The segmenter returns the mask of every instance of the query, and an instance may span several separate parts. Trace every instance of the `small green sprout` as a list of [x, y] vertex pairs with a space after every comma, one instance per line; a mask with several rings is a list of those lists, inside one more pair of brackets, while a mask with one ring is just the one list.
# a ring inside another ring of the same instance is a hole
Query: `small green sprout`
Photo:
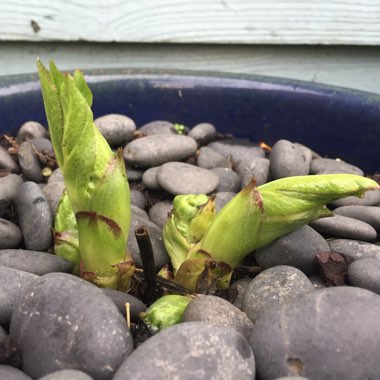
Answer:
[[186, 128], [184, 125], [177, 123], [176, 122], [173, 126], [174, 130], [175, 128], [176, 133], [181, 135], [182, 134], [183, 134]]

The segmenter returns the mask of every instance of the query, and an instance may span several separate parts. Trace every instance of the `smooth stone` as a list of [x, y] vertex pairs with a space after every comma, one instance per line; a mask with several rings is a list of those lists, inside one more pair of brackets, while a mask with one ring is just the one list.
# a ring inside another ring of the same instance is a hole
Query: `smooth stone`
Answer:
[[197, 151], [197, 143], [191, 137], [180, 135], [152, 135], [140, 138], [139, 138], [127, 144], [123, 151], [124, 158], [128, 164], [141, 167], [147, 167], [158, 166], [170, 161], [178, 161], [192, 156]]
[[121, 365], [113, 380], [132, 380], [136, 379], [155, 380], [179, 379], [184, 380], [219, 379], [228, 379], [251, 380], [255, 378], [255, 360], [251, 349], [245, 338], [234, 329], [210, 324], [203, 322], [188, 322], [175, 325], [158, 333], [139, 346]]
[[3, 202], [13, 202], [16, 197], [18, 191], [21, 185], [24, 181], [23, 180], [19, 175], [11, 173], [3, 177], [0, 177], [0, 201]]
[[209, 147], [205, 146], [204, 146], [199, 149], [199, 151], [197, 155], [197, 165], [202, 168], [209, 169], [219, 167], [225, 167], [226, 165], [226, 160], [225, 156], [224, 156], [213, 149]]
[[359, 220], [352, 218], [344, 216], [339, 215], [335, 215], [331, 217], [320, 218], [309, 223], [310, 226], [320, 233], [335, 237], [347, 238], [352, 239], [371, 242], [376, 240], [377, 234], [376, 230], [370, 225]]
[[162, 234], [162, 229], [149, 220], [147, 213], [143, 210], [131, 205], [131, 221], [128, 239], [127, 242], [127, 248], [132, 255], [135, 264], [138, 268], [142, 268], [142, 262], [139, 249], [134, 232], [139, 228], [143, 226], [147, 229], [152, 245], [155, 262], [155, 266], [157, 270], [168, 264], [170, 260], [163, 243]]
[[71, 273], [73, 269], [73, 264], [59, 256], [45, 252], [34, 251], [19, 249], [0, 249], [0, 265], [17, 269], [37, 275], [41, 276], [42, 275], [53, 272], [60, 272]]
[[163, 228], [168, 218], [173, 206], [171, 201], [162, 201], [153, 205], [149, 210], [148, 214], [151, 221], [161, 228]]
[[229, 192], [218, 192], [215, 194], [215, 198], [216, 210], [218, 213], [236, 194], [237, 193]]
[[39, 137], [38, 138], [34, 138], [28, 141], [30, 142], [30, 143], [37, 152], [38, 153], [42, 155], [49, 156], [47, 157], [55, 159], [55, 155], [52, 143], [49, 138]]
[[379, 232], [380, 228], [380, 207], [372, 206], [363, 206], [354, 205], [350, 206], [342, 206], [337, 208], [332, 211], [336, 214], [360, 220], [370, 225]]
[[350, 283], [354, 286], [366, 289], [374, 292], [380, 295], [380, 260], [368, 258], [355, 261], [349, 265], [348, 272], [348, 279]]
[[250, 158], [257, 157], [265, 157], [265, 151], [258, 145], [253, 143], [247, 139], [240, 139], [236, 138], [236, 139], [214, 141], [208, 144], [208, 146], [221, 154], [226, 157], [231, 156], [234, 163], [237, 165], [242, 161]]
[[253, 328], [253, 324], [244, 312], [223, 298], [211, 295], [199, 295], [190, 301], [183, 314], [182, 318], [182, 322], [190, 322], [201, 321], [211, 323], [220, 326], [233, 328], [243, 335], [244, 337], [248, 338]]
[[300, 176], [309, 174], [310, 168], [310, 159], [306, 156], [304, 154], [303, 150], [299, 148], [293, 143], [287, 140], [278, 140], [273, 146], [270, 155], [270, 165], [269, 169], [272, 180], [294, 176]]
[[303, 155], [311, 162], [312, 159], [318, 158], [322, 157], [320, 155], [308, 147], [304, 145], [297, 142], [294, 142], [294, 145], [303, 152]]
[[112, 146], [121, 146], [128, 141], [132, 140], [136, 127], [135, 122], [130, 118], [124, 115], [120, 114], [109, 114], [99, 117], [94, 120], [94, 123], [108, 143]]
[[0, 346], [2, 346], [5, 342], [8, 336], [8, 335], [5, 329], [0, 325]]
[[252, 279], [253, 278], [242, 278], [232, 283], [229, 288], [229, 295], [232, 294], [236, 297], [233, 300], [233, 305], [234, 305], [241, 310], [242, 299], [243, 295]]
[[366, 242], [349, 239], [328, 239], [327, 241], [330, 247], [330, 250], [341, 254], [346, 255], [356, 260], [368, 258], [380, 259], [380, 246], [378, 245]]
[[20, 187], [15, 200], [17, 214], [19, 218], [20, 229], [21, 229], [24, 239], [25, 246], [28, 250], [45, 251], [52, 246], [52, 236], [53, 220], [51, 210], [41, 189], [35, 182], [25, 182]]
[[62, 172], [60, 168], [56, 168], [48, 178], [47, 183], [49, 184], [53, 182], [64, 182], [64, 180]]
[[41, 168], [40, 163], [36, 155], [31, 143], [27, 141], [25, 141], [19, 145], [18, 156], [19, 162], [23, 175], [26, 180], [32, 181], [38, 183], [42, 183], [44, 178], [42, 172]]
[[126, 167], [127, 177], [129, 182], [136, 182], [141, 181], [144, 171], [129, 167], [129, 166]]
[[172, 123], [168, 121], [160, 120], [156, 120], [145, 124], [138, 129], [140, 133], [141, 132], [145, 135], [170, 134], [169, 135], [177, 134], [177, 132], [174, 127], [173, 123]]
[[7, 380], [34, 380], [29, 376], [20, 370], [12, 366], [3, 364], [0, 364], [0, 379]]
[[327, 287], [326, 282], [321, 276], [317, 275], [313, 275], [308, 277], [312, 284], [313, 284], [314, 288], [314, 289], [318, 289], [325, 288]]
[[110, 297], [117, 307], [119, 311], [120, 311], [124, 318], [126, 318], [126, 304], [129, 303], [130, 307], [129, 311], [130, 313], [130, 318], [132, 322], [138, 322], [140, 313], [145, 311], [146, 307], [144, 303], [137, 298], [127, 293], [126, 293], [112, 289], [102, 288], [103, 292], [109, 297]]
[[8, 267], [0, 266], [0, 325], [4, 327], [8, 326], [14, 307], [18, 302], [23, 293], [31, 287], [35, 280], [39, 278], [39, 277], [31, 273]]
[[375, 293], [355, 287], [340, 286], [317, 290], [294, 299], [292, 303], [284, 304], [279, 309], [267, 310], [255, 325], [249, 341], [251, 345], [256, 359], [258, 376], [262, 380], [270, 380], [283, 376], [302, 376], [315, 380], [323, 380], [330, 379], [339, 380], [374, 379], [379, 377], [380, 337], [379, 319], [380, 309], [380, 297]]
[[11, 155], [6, 149], [1, 146], [0, 147], [0, 168], [15, 173], [20, 173], [20, 168], [18, 164], [13, 159]]
[[69, 369], [65, 369], [57, 371], [56, 371], [42, 377], [37, 380], [93, 380], [93, 377], [92, 377], [84, 372], [79, 370]]
[[21, 351], [23, 370], [31, 376], [37, 378], [62, 369], [77, 369], [85, 372], [97, 379], [111, 379], [114, 373], [124, 359], [133, 349], [133, 341], [126, 322], [113, 302], [101, 289], [75, 276], [62, 273], [50, 273], [37, 279], [24, 294], [11, 316], [10, 335]]
[[144, 194], [140, 191], [133, 189], [131, 189], [130, 192], [130, 198], [131, 204], [142, 209], [145, 209], [146, 207], [146, 198]]
[[343, 161], [330, 158], [316, 158], [311, 161], [310, 170], [310, 174], [340, 174], [338, 173], [355, 174], [360, 176], [364, 175], [363, 171], [359, 168]]
[[148, 169], [144, 172], [142, 178], [142, 182], [144, 186], [151, 190], [162, 190], [162, 186], [158, 183], [157, 178], [157, 172], [160, 168], [161, 167], [157, 166]]
[[241, 181], [239, 176], [236, 172], [231, 169], [227, 168], [223, 168], [219, 167], [220, 168], [216, 168], [210, 169], [210, 171], [216, 174], [219, 178], [219, 183], [215, 191], [220, 192], [234, 192], [236, 193], [240, 191], [241, 187]]
[[331, 203], [332, 206], [337, 207], [352, 205], [371, 206], [375, 206], [379, 204], [380, 202], [380, 190], [369, 190], [364, 193], [364, 197], [360, 198], [359, 197], [351, 196], [339, 199], [332, 202]]
[[15, 248], [19, 247], [22, 241], [22, 234], [20, 229], [17, 225], [6, 219], [0, 218], [0, 249]]
[[215, 139], [217, 136], [217, 132], [215, 126], [209, 123], [200, 123], [191, 128], [189, 132], [188, 131], [188, 136], [192, 137], [198, 144], [200, 146], [207, 144], [211, 141]]
[[42, 190], [48, 204], [53, 215], [54, 216], [56, 215], [57, 209], [63, 193], [65, 188], [65, 186], [64, 182], [58, 181], [54, 181], [48, 183], [44, 186]]
[[26, 121], [20, 128], [17, 133], [17, 142], [20, 144], [24, 141], [30, 140], [34, 138], [37, 138], [42, 137], [47, 138], [49, 135], [48, 131], [43, 125], [38, 122], [32, 121]]
[[329, 252], [330, 248], [326, 240], [317, 232], [309, 226], [306, 225], [293, 232], [279, 238], [263, 248], [256, 250], [255, 256], [256, 260], [260, 267], [265, 268], [269, 268], [278, 265], [287, 265], [300, 269], [306, 276], [318, 273], [318, 266], [316, 260], [316, 256], [322, 252]]
[[162, 165], [157, 172], [157, 180], [161, 187], [172, 195], [187, 194], [207, 194], [213, 192], [217, 187], [219, 183], [219, 176], [209, 170], [185, 163], [181, 162], [169, 162]]
[[241, 161], [237, 167], [236, 171], [239, 175], [241, 179], [241, 186], [242, 188], [249, 184], [254, 177], [256, 183], [256, 187], [264, 184], [268, 181], [269, 173], [269, 169], [270, 163], [269, 159], [262, 157], [255, 157], [248, 160]]
[[254, 324], [269, 310], [275, 309], [280, 307], [280, 305], [289, 303], [303, 294], [311, 292], [314, 288], [310, 281], [303, 272], [296, 268], [284, 265], [280, 265], [265, 270], [259, 274], [251, 281], [242, 297], [242, 311], [244, 311]]

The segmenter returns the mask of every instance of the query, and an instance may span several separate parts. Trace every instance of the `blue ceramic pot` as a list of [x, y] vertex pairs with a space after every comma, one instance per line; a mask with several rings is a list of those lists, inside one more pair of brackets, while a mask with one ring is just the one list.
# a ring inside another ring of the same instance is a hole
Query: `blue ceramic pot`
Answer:
[[[380, 137], [380, 95], [306, 82], [257, 76], [174, 71], [103, 70], [87, 72], [87, 79], [94, 94], [94, 104], [93, 108], [95, 117], [108, 113], [120, 113], [128, 115], [139, 125], [156, 119], [167, 120], [184, 124], [190, 127], [200, 122], [211, 122], [221, 131], [232, 133], [238, 137], [249, 138], [253, 141], [264, 141], [270, 145], [282, 138], [303, 143], [324, 156], [337, 157], [360, 167], [368, 173], [380, 172], [380, 160], [378, 156]], [[35, 120], [46, 124], [38, 80], [36, 75], [0, 77], [0, 132], [15, 132], [21, 124], [28, 120]]]

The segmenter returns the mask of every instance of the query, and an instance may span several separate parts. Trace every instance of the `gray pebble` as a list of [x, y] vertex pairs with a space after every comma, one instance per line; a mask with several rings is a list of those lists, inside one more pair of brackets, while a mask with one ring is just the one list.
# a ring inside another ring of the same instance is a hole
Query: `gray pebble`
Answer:
[[9, 174], [3, 177], [0, 177], [0, 201], [3, 202], [11, 202], [15, 199], [20, 186], [23, 182], [23, 180], [19, 175], [15, 174]]
[[241, 309], [242, 305], [242, 299], [243, 295], [252, 279], [253, 278], [242, 278], [232, 283], [229, 288], [229, 294], [231, 293], [235, 295], [237, 297], [233, 300], [233, 304], [240, 309]]
[[237, 167], [236, 172], [240, 175], [241, 181], [241, 187], [245, 187], [250, 181], [251, 183], [252, 178], [255, 178], [256, 186], [259, 186], [266, 183], [268, 181], [270, 161], [266, 158], [262, 157], [255, 157], [248, 160], [241, 161]]
[[129, 312], [130, 310], [130, 317], [132, 322], [138, 322], [140, 313], [145, 311], [146, 307], [144, 303], [137, 298], [127, 293], [126, 293], [112, 289], [102, 288], [103, 291], [107, 296], [111, 298], [125, 319], [126, 317], [126, 303], [129, 303], [130, 307]]
[[200, 148], [197, 157], [197, 165], [202, 168], [209, 169], [219, 167], [225, 167], [226, 165], [226, 158], [221, 154], [209, 147], [205, 146]]
[[334, 209], [334, 214], [342, 215], [360, 220], [370, 225], [378, 231], [380, 230], [380, 207], [370, 206], [365, 206], [354, 205], [350, 206], [344, 206]]
[[0, 145], [0, 168], [15, 173], [20, 173], [20, 168], [16, 161], [14, 161], [12, 157], [8, 151]]
[[143, 175], [142, 178], [142, 182], [148, 189], [153, 190], [162, 190], [162, 188], [158, 182], [157, 181], [157, 171], [158, 171], [160, 167], [158, 165], [157, 167], [153, 167], [146, 170]]
[[18, 131], [17, 136], [17, 141], [20, 145], [23, 141], [34, 139], [33, 138], [45, 137], [45, 139], [49, 135], [48, 131], [44, 126], [37, 122], [33, 121], [28, 121], [22, 125]]
[[359, 168], [355, 166], [340, 160], [336, 160], [331, 158], [316, 158], [311, 161], [310, 170], [310, 174], [334, 174], [339, 173], [354, 174], [362, 176], [364, 175], [363, 171]]
[[104, 137], [111, 146], [122, 146], [126, 142], [132, 140], [136, 127], [135, 122], [130, 118], [124, 115], [118, 114], [109, 114], [99, 117], [94, 120], [94, 123]]
[[216, 168], [210, 169], [210, 171], [216, 174], [219, 178], [219, 183], [215, 191], [220, 192], [236, 192], [240, 191], [241, 187], [241, 181], [239, 176], [236, 172], [231, 169], [227, 168], [223, 168], [219, 167], [220, 168]]
[[201, 321], [211, 323], [220, 326], [230, 327], [235, 329], [245, 337], [248, 338], [253, 328], [253, 324], [244, 312], [226, 300], [217, 296], [207, 295], [200, 295], [191, 300], [184, 312], [182, 318], [182, 322], [190, 322]]
[[111, 299], [103, 293], [101, 289], [77, 277], [62, 273], [51, 273], [38, 278], [26, 291], [12, 314], [10, 329], [10, 335], [20, 349], [23, 360], [23, 370], [28, 374], [36, 378], [46, 375], [54, 371], [68, 368], [82, 370], [97, 379], [111, 379], [114, 373], [124, 359], [133, 349], [133, 341], [126, 322]]
[[367, 258], [371, 258], [380, 259], [380, 246], [366, 242], [349, 239], [328, 239], [327, 241], [329, 245], [331, 250], [351, 257], [355, 260]]
[[229, 202], [236, 194], [237, 193], [229, 192], [217, 192], [215, 195], [216, 211], [219, 212], [221, 208]]
[[242, 309], [254, 324], [269, 310], [278, 308], [282, 305], [290, 302], [304, 293], [308, 293], [315, 290], [309, 279], [301, 271], [296, 268], [288, 266], [280, 265], [265, 270], [258, 275], [251, 281], [242, 298]]
[[310, 160], [305, 156], [303, 151], [290, 141], [284, 140], [278, 140], [273, 146], [270, 155], [270, 166], [269, 171], [273, 180], [293, 176], [300, 176], [309, 174], [310, 166]]
[[51, 158], [55, 158], [55, 155], [52, 143], [48, 138], [38, 137], [40, 138], [34, 138], [30, 140], [29, 141], [35, 150], [37, 152], [42, 155], [45, 155]]
[[41, 251], [45, 251], [52, 246], [52, 234], [53, 220], [51, 210], [41, 189], [35, 182], [25, 182], [20, 187], [15, 201], [17, 214], [18, 214], [20, 227], [23, 235], [26, 248], [30, 250]]
[[325, 234], [329, 236], [345, 238], [371, 242], [376, 240], [377, 234], [376, 230], [370, 225], [359, 220], [352, 218], [340, 215], [333, 215], [335, 216], [320, 218], [308, 224], [320, 233]]
[[124, 158], [128, 164], [141, 167], [148, 167], [157, 166], [170, 161], [178, 161], [189, 157], [196, 153], [197, 147], [195, 140], [188, 136], [176, 135], [151, 135], [134, 140], [126, 145], [123, 151]]
[[49, 177], [47, 182], [48, 184], [54, 182], [63, 182], [64, 180], [62, 172], [60, 168], [56, 168]]
[[53, 216], [55, 216], [60, 201], [65, 188], [65, 186], [64, 182], [58, 181], [53, 181], [48, 183], [44, 186], [42, 190], [45, 197], [50, 207]]
[[141, 192], [137, 190], [133, 189], [131, 189], [130, 192], [130, 196], [131, 204], [142, 209], [145, 209], [146, 207], [146, 200], [145, 195]]
[[255, 378], [255, 360], [251, 349], [245, 338], [234, 329], [214, 325], [202, 322], [188, 322], [175, 325], [160, 332], [139, 346], [123, 363], [112, 380], [130, 380], [134, 379], [157, 380], [179, 379], [184, 380], [199, 380], [203, 379], [216, 380], [223, 379], [230, 380], [234, 379], [245, 380], [251, 380]]
[[237, 165], [242, 161], [250, 158], [257, 157], [265, 157], [265, 152], [262, 148], [246, 139], [232, 139], [230, 140], [220, 140], [212, 142], [207, 145], [221, 154], [226, 157], [231, 156], [234, 163]]
[[352, 205], [373, 206], [379, 205], [380, 201], [380, 190], [370, 190], [366, 192], [365, 193], [363, 198], [352, 196], [351, 196], [339, 199], [332, 202], [331, 203], [334, 207], [338, 207]]
[[380, 295], [380, 260], [368, 258], [355, 261], [349, 265], [348, 272], [348, 279], [350, 283], [354, 286], [366, 289], [374, 292]]
[[29, 376], [20, 370], [16, 368], [9, 365], [1, 364], [0, 365], [0, 379], [7, 380], [34, 380]]
[[256, 251], [255, 257], [259, 265], [263, 268], [269, 268], [278, 265], [286, 265], [298, 268], [305, 274], [309, 275], [318, 273], [318, 267], [316, 261], [316, 256], [322, 252], [329, 252], [330, 248], [325, 239], [311, 227], [306, 225], [291, 233], [277, 239], [268, 245]]
[[62, 258], [53, 254], [44, 252], [23, 250], [21, 249], [0, 249], [0, 265], [14, 268], [38, 275], [42, 275], [53, 272], [63, 272], [70, 273], [73, 268], [73, 264]]
[[317, 290], [299, 297], [288, 304], [283, 304], [279, 309], [267, 310], [256, 324], [249, 340], [254, 352], [257, 365], [257, 372], [261, 380], [270, 380], [283, 376], [303, 376], [315, 380], [322, 380], [331, 379], [338, 380], [375, 379], [379, 378], [380, 336], [380, 331], [378, 319], [380, 312], [380, 297], [374, 293], [366, 290], [354, 287], [341, 286]]
[[25, 140], [19, 147], [18, 153], [18, 157], [22, 172], [25, 179], [39, 183], [43, 182], [43, 177], [41, 168], [40, 163], [36, 155], [31, 143]]
[[161, 187], [173, 195], [186, 194], [207, 194], [213, 192], [217, 187], [219, 183], [219, 178], [217, 175], [206, 169], [200, 168], [196, 166], [180, 162], [168, 162], [170, 163], [163, 164], [157, 172], [157, 180]]
[[127, 177], [129, 182], [136, 182], [141, 181], [144, 171], [133, 168], [128, 166], [126, 167]]
[[322, 157], [320, 155], [308, 147], [304, 145], [297, 142], [294, 142], [294, 143], [297, 147], [299, 149], [302, 151], [305, 158], [311, 161], [313, 159]]
[[205, 145], [206, 144], [215, 139], [217, 135], [217, 132], [215, 126], [209, 123], [200, 123], [195, 126], [189, 131], [188, 135], [196, 140], [199, 146]]
[[37, 380], [91, 380], [94, 378], [82, 371], [73, 369], [64, 369], [62, 370], [56, 371], [42, 377]]
[[168, 121], [157, 120], [145, 124], [139, 128], [139, 132], [141, 132], [146, 135], [168, 134], [173, 135], [173, 134], [177, 134], [177, 132], [174, 128], [173, 123], [172, 123]]
[[163, 228], [168, 218], [169, 213], [172, 209], [172, 202], [170, 201], [163, 201], [155, 204], [151, 207], [148, 214], [151, 221], [157, 225], [161, 228]]
[[0, 219], [0, 249], [15, 248], [19, 247], [22, 241], [22, 234], [18, 226], [15, 224], [5, 219], [1, 218]]
[[4, 327], [8, 326], [14, 307], [17, 303], [24, 292], [30, 288], [38, 276], [27, 272], [12, 268], [3, 266], [0, 266], [0, 325]]

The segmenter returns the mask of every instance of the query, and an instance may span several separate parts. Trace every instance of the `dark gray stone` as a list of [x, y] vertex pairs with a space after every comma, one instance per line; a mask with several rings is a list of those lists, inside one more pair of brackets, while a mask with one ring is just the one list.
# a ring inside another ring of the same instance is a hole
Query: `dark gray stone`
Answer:
[[20, 227], [24, 238], [25, 245], [28, 250], [45, 251], [52, 246], [52, 234], [53, 220], [51, 210], [41, 189], [35, 182], [25, 182], [20, 187], [15, 200], [17, 215], [18, 213]]
[[3, 266], [0, 266], [0, 325], [5, 327], [8, 326], [14, 307], [18, 302], [23, 293], [29, 289], [38, 276], [27, 272], [12, 268]]
[[132, 322], [138, 322], [140, 313], [145, 311], [146, 307], [144, 303], [137, 298], [127, 293], [126, 293], [112, 289], [102, 288], [103, 291], [107, 296], [111, 298], [125, 319], [126, 317], [126, 303], [129, 303], [130, 307], [130, 318]]
[[277, 308], [281, 305], [289, 303], [301, 295], [309, 292], [314, 291], [314, 287], [304, 273], [296, 268], [288, 266], [280, 265], [265, 270], [255, 277], [250, 283], [242, 298], [242, 309], [254, 324], [269, 310]]
[[241, 309], [242, 307], [242, 298], [244, 293], [248, 287], [249, 284], [252, 280], [252, 278], [242, 278], [232, 283], [229, 288], [229, 294], [235, 295], [235, 300], [234, 298], [233, 303], [237, 308]]
[[111, 299], [103, 293], [101, 289], [77, 277], [68, 274], [58, 273], [51, 273], [37, 279], [23, 296], [12, 315], [10, 330], [10, 335], [20, 350], [23, 361], [22, 366], [24, 371], [32, 377], [40, 377], [61, 369], [79, 369], [98, 379], [111, 379], [114, 373], [124, 359], [133, 349], [133, 341], [126, 322]]
[[213, 192], [217, 187], [219, 183], [219, 177], [209, 170], [185, 163], [181, 162], [169, 162], [162, 165], [157, 172], [157, 180], [161, 187], [173, 195], [186, 194], [207, 194]]
[[338, 207], [352, 205], [373, 206], [380, 204], [380, 190], [370, 190], [366, 192], [365, 193], [363, 197], [364, 198], [354, 197], [356, 196], [351, 196], [339, 199], [332, 202], [331, 203], [334, 207]]
[[91, 380], [94, 378], [84, 372], [79, 370], [69, 369], [64, 369], [62, 370], [56, 371], [44, 376], [37, 380]]
[[145, 124], [139, 128], [139, 132], [141, 132], [145, 135], [149, 135], [166, 134], [172, 135], [177, 134], [177, 132], [171, 122], [162, 120], [156, 120]]
[[14, 367], [8, 365], [2, 364], [0, 364], [0, 379], [7, 380], [34, 380], [29, 376], [20, 370]]
[[358, 240], [371, 242], [376, 240], [377, 234], [376, 230], [370, 225], [359, 220], [352, 218], [340, 215], [334, 215], [336, 216], [320, 218], [308, 224], [319, 233], [329, 236], [345, 238]]
[[200, 322], [181, 323], [162, 331], [142, 344], [125, 360], [117, 372], [113, 380], [127, 380], [131, 379], [158, 380], [176, 379], [187, 380], [207, 379], [246, 380], [253, 380], [255, 376], [255, 361], [250, 347], [245, 338], [233, 329]]
[[162, 186], [158, 183], [157, 178], [157, 171], [158, 171], [160, 167], [158, 165], [157, 167], [153, 167], [146, 170], [143, 175], [142, 178], [142, 182], [148, 189], [153, 190], [162, 190]]
[[380, 246], [366, 242], [359, 241], [350, 239], [328, 239], [327, 241], [330, 247], [330, 250], [337, 252], [341, 254], [349, 256], [356, 260], [367, 258], [371, 258], [380, 259]]
[[43, 177], [41, 168], [40, 163], [37, 157], [34, 149], [31, 143], [25, 140], [19, 147], [18, 153], [18, 157], [19, 163], [21, 167], [22, 173], [25, 179], [31, 181], [38, 183], [43, 183]]
[[49, 134], [47, 129], [44, 126], [37, 122], [33, 121], [28, 121], [23, 124], [18, 131], [17, 136], [17, 142], [20, 144], [24, 141], [33, 139], [34, 138], [44, 137], [47, 138]]
[[343, 161], [330, 158], [316, 158], [311, 161], [310, 170], [310, 174], [337, 174], [339, 173], [354, 174], [362, 176], [364, 175], [363, 171], [359, 168]]
[[351, 284], [354, 286], [370, 290], [380, 295], [380, 260], [368, 258], [355, 261], [349, 265], [348, 272], [348, 278]]
[[270, 165], [269, 169], [271, 176], [272, 180], [293, 176], [300, 176], [309, 174], [310, 166], [310, 160], [305, 156], [303, 151], [290, 141], [286, 140], [278, 140], [273, 146], [270, 155]]
[[286, 265], [298, 268], [307, 275], [315, 274], [318, 273], [318, 268], [316, 260], [316, 256], [322, 252], [329, 252], [330, 250], [329, 246], [325, 239], [317, 232], [312, 228], [306, 225], [291, 233], [277, 239], [273, 242], [263, 248], [256, 250], [255, 257], [259, 265], [264, 268], [269, 268], [278, 265]]
[[0, 145], [0, 168], [15, 173], [20, 173], [20, 168], [16, 161], [14, 161], [12, 157], [8, 151]]
[[124, 158], [128, 164], [141, 167], [147, 167], [158, 166], [170, 161], [178, 161], [192, 156], [197, 151], [197, 143], [191, 137], [180, 135], [166, 135], [158, 134], [144, 137], [134, 140], [126, 145], [123, 152]]
[[198, 166], [203, 168], [208, 169], [219, 167], [225, 167], [226, 165], [226, 157], [211, 148], [206, 146], [199, 148], [199, 152], [197, 156], [197, 164]]
[[268, 181], [269, 171], [269, 167], [270, 163], [269, 159], [262, 157], [255, 157], [251, 159], [245, 160], [240, 162], [236, 169], [237, 173], [240, 175], [241, 181], [241, 187], [245, 187], [254, 177], [257, 186], [264, 184]]
[[124, 115], [118, 114], [109, 114], [99, 117], [94, 120], [94, 123], [107, 141], [111, 146], [121, 146], [128, 141], [132, 140], [136, 127], [135, 122], [130, 118]]
[[0, 325], [0, 346], [4, 344], [8, 336], [8, 335], [5, 329]]
[[42, 190], [47, 202], [48, 202], [51, 211], [53, 216], [55, 216], [60, 201], [65, 188], [65, 186], [64, 182], [60, 181], [53, 181], [48, 183], [44, 186]]
[[65, 181], [64, 180], [62, 172], [60, 168], [56, 168], [49, 177], [47, 183], [49, 184], [56, 181], [61, 182]]
[[350, 206], [344, 206], [336, 208], [333, 212], [336, 214], [357, 219], [369, 224], [378, 231], [380, 230], [380, 207], [372, 206], [365, 206], [354, 205]]
[[230, 327], [235, 329], [245, 337], [248, 338], [253, 328], [253, 324], [244, 312], [226, 300], [222, 298], [210, 295], [200, 295], [190, 301], [190, 302], [184, 312], [182, 318], [182, 322], [190, 322], [201, 321], [211, 323], [220, 326]]
[[218, 192], [215, 194], [215, 198], [216, 210], [218, 212], [226, 204], [236, 195], [236, 193], [230, 192]]
[[19, 247], [22, 241], [22, 234], [18, 226], [15, 224], [5, 219], [1, 218], [0, 219], [0, 249], [15, 248]]
[[15, 174], [9, 174], [3, 177], [0, 177], [0, 201], [3, 202], [7, 202], [5, 203], [11, 202], [15, 199], [20, 186], [23, 182], [23, 180], [19, 175]]
[[241, 181], [239, 176], [236, 172], [231, 169], [227, 168], [223, 168], [219, 167], [220, 168], [216, 168], [210, 169], [210, 171], [216, 174], [219, 178], [219, 183], [215, 191], [220, 192], [236, 192], [240, 191], [241, 187]]
[[145, 195], [141, 192], [137, 190], [133, 189], [131, 189], [130, 192], [130, 196], [131, 204], [142, 209], [145, 209], [146, 207], [146, 200]]
[[257, 372], [261, 380], [271, 380], [277, 377], [286, 376], [302, 376], [315, 380], [322, 380], [331, 379], [338, 380], [377, 379], [379, 375], [380, 339], [380, 330], [378, 320], [380, 309], [380, 297], [375, 293], [355, 287], [333, 287], [314, 291], [294, 299], [292, 303], [284, 304], [279, 309], [267, 310], [255, 325], [251, 336], [249, 340], [253, 350], [257, 364]]
[[161, 228], [163, 228], [168, 218], [168, 214], [172, 209], [172, 202], [170, 201], [163, 201], [155, 204], [151, 207], [148, 214], [151, 221]]
[[[40, 155], [55, 159], [55, 155], [52, 143], [48, 138], [40, 137], [37, 138], [34, 138], [30, 140], [29, 141], [33, 147], [36, 153]], [[44, 158], [40, 156], [41, 157], [40, 162], [44, 163], [43, 160]]]
[[136, 182], [141, 181], [144, 171], [133, 168], [129, 166], [126, 166], [127, 177], [129, 182]]
[[200, 123], [193, 127], [188, 133], [189, 134], [187, 135], [195, 139], [200, 147], [201, 146], [207, 144], [211, 141], [215, 140], [217, 136], [217, 132], [215, 126], [209, 123]]
[[73, 264], [64, 259], [63, 258], [50, 253], [34, 251], [30, 251], [21, 249], [0, 249], [0, 265], [17, 269], [37, 275], [42, 275], [53, 272], [60, 272], [71, 273], [73, 269]]

